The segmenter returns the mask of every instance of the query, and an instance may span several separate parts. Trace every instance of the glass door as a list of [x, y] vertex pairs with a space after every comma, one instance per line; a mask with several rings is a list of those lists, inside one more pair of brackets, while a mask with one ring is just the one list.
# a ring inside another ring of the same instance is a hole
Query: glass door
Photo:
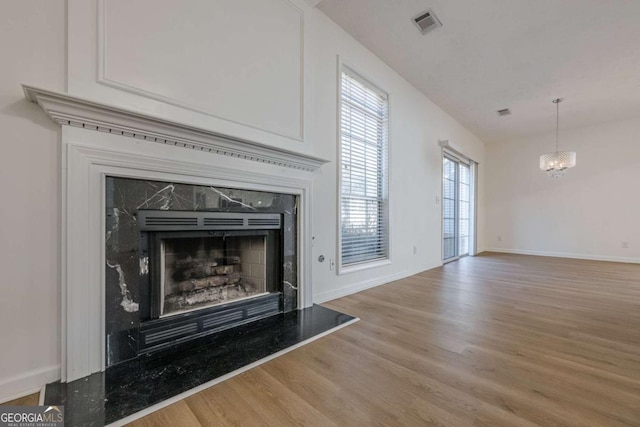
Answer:
[[468, 163], [450, 154], [444, 154], [443, 159], [443, 194], [442, 198], [443, 218], [442, 224], [443, 246], [443, 260], [446, 262], [455, 260], [462, 256], [468, 255], [470, 251], [470, 242], [472, 235], [472, 219], [471, 210], [473, 189], [471, 168]]
[[464, 256], [469, 254], [470, 228], [471, 217], [470, 210], [471, 191], [470, 166], [460, 162], [458, 165], [458, 211], [458, 256]]
[[458, 162], [447, 156], [443, 156], [443, 194], [442, 198], [443, 214], [443, 261], [453, 260], [457, 258], [458, 248], [457, 232], [458, 224], [457, 201]]

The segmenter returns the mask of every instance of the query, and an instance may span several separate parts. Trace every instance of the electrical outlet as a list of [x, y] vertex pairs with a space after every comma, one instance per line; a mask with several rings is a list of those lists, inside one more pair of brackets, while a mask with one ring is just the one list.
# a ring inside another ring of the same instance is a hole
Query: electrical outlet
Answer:
[[502, 236], [497, 236], [497, 240], [498, 242], [502, 242]]
[[621, 248], [628, 249], [629, 247], [629, 242], [627, 241], [623, 241], [621, 245], [623, 247]]
[[413, 253], [414, 255], [417, 254], [417, 247], [415, 244], [413, 247]]
[[435, 202], [437, 206], [440, 202], [440, 197], [436, 195], [435, 198]]
[[334, 269], [335, 263], [334, 265], [334, 261], [331, 257], [329, 260], [329, 265], [330, 271], [333, 271]]

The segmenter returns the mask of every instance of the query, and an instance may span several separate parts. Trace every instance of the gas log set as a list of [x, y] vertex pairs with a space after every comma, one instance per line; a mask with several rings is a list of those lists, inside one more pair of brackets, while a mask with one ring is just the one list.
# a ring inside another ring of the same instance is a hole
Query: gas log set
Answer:
[[172, 289], [177, 292], [166, 295], [164, 301], [164, 313], [193, 309], [205, 304], [214, 304], [237, 299], [253, 295], [257, 292], [256, 285], [253, 281], [243, 275], [241, 271], [241, 258], [237, 256], [227, 256], [222, 258], [211, 259], [207, 258], [188, 258], [175, 260], [173, 268], [168, 267], [167, 271], [171, 276], [173, 283]]

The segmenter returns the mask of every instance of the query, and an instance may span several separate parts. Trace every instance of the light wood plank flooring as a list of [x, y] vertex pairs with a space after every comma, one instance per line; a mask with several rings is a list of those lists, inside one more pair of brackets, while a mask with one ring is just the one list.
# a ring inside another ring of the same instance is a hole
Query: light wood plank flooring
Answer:
[[325, 305], [361, 318], [357, 323], [130, 424], [134, 426], [219, 426], [223, 425], [264, 426], [307, 425], [388, 426], [417, 425], [466, 426], [640, 426], [640, 265], [487, 253], [473, 258], [467, 258], [396, 282], [333, 301]]
[[13, 406], [33, 406], [38, 405], [39, 399], [39, 392], [34, 394], [28, 395], [23, 397], [6, 402], [2, 403], [2, 405]]
[[296, 424], [327, 426], [333, 425], [554, 426], [640, 426], [640, 265], [487, 253], [474, 258], [467, 258], [396, 282], [333, 301], [325, 305], [361, 318], [357, 323], [131, 424], [135, 426], [291, 425]]

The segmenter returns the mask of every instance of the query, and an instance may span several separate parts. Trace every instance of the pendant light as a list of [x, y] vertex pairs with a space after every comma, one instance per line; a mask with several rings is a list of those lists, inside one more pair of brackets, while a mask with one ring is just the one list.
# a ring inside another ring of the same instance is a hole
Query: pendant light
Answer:
[[556, 106], [556, 151], [551, 153], [547, 153], [540, 156], [540, 169], [546, 171], [550, 177], [558, 178], [564, 175], [566, 169], [574, 167], [576, 164], [576, 151], [559, 151], [558, 145], [559, 143], [559, 105], [563, 100], [561, 97], [552, 101]]

